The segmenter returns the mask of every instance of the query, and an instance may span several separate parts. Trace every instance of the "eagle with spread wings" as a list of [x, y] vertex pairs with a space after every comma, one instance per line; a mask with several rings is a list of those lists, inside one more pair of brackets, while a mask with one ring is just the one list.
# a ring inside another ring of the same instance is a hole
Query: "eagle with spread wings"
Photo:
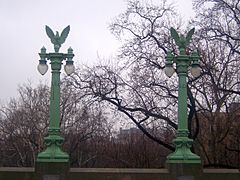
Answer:
[[170, 32], [172, 37], [175, 41], [176, 45], [180, 48], [178, 49], [186, 49], [187, 45], [189, 44], [193, 34], [194, 34], [195, 28], [193, 28], [188, 32], [186, 37], [185, 37], [181, 34], [180, 33], [180, 37], [176, 30], [172, 27], [171, 26]]
[[51, 28], [46, 25], [46, 32], [52, 43], [53, 45], [54, 43], [54, 48], [55, 52], [59, 52], [59, 50], [61, 46], [65, 41], [68, 35], [70, 30], [70, 26], [68, 26], [65, 28], [64, 29], [59, 37], [59, 33], [57, 30], [55, 35], [54, 33], [51, 29]]

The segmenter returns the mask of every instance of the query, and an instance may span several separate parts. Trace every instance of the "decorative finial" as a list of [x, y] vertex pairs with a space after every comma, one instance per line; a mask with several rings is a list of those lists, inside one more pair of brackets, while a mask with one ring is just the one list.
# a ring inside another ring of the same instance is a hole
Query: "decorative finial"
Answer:
[[73, 54], [73, 50], [70, 46], [68, 49], [68, 54]]
[[46, 48], [43, 46], [41, 49], [41, 53], [43, 54], [46, 53]]
[[68, 25], [62, 32], [60, 36], [59, 37], [59, 33], [60, 32], [56, 31], [56, 36], [54, 33], [51, 28], [46, 25], [46, 32], [52, 43], [54, 45], [54, 49], [56, 53], [60, 51], [59, 50], [61, 46], [65, 41], [68, 35], [70, 30], [70, 26]]

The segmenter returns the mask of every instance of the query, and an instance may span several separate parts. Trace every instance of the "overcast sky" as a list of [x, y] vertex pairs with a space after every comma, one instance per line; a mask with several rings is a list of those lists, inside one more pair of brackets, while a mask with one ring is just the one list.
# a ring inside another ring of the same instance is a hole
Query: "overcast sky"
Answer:
[[[68, 38], [61, 48], [59, 52], [66, 52], [69, 45], [73, 48], [75, 56], [73, 60], [79, 65], [84, 64], [91, 65], [97, 61], [97, 56], [108, 58], [114, 56], [117, 52], [118, 48], [120, 44], [110, 32], [108, 26], [112, 19], [125, 10], [127, 5], [125, 0], [49, 0], [0, 0], [0, 60], [1, 64], [0, 69], [0, 101], [6, 101], [11, 97], [16, 97], [18, 86], [29, 81], [33, 82], [33, 84], [37, 84], [41, 81], [45, 81], [49, 82], [50, 76], [50, 71], [43, 76], [38, 73], [37, 68], [39, 58], [38, 54], [42, 46], [46, 47], [48, 53], [53, 51], [52, 45], [45, 32], [45, 25], [50, 26], [55, 31], [60, 31], [68, 25], [72, 26]], [[176, 2], [176, 7], [184, 18], [188, 18], [192, 15], [191, 4], [191, 0], [171, 0]]]

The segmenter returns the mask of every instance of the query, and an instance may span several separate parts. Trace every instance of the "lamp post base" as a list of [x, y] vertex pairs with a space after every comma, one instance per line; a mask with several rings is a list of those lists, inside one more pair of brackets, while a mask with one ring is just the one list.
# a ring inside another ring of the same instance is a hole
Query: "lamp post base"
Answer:
[[191, 163], [170, 163], [166, 165], [169, 171], [170, 179], [173, 180], [203, 180], [203, 169], [201, 164]]
[[[201, 160], [199, 156], [191, 152], [190, 148], [191, 148], [193, 140], [188, 138], [189, 137], [184, 136], [180, 136], [173, 140], [173, 144], [174, 143], [176, 148], [175, 152], [171, 153], [167, 158], [167, 163], [186, 163], [197, 164], [201, 164]], [[179, 132], [177, 135], [180, 134]]]
[[70, 166], [69, 168], [69, 163], [65, 162], [36, 162], [35, 167], [35, 175], [34, 180], [54, 180], [69, 180], [69, 172]]
[[49, 136], [45, 138], [45, 143], [47, 147], [46, 150], [38, 154], [37, 158], [37, 162], [69, 162], [69, 155], [61, 150], [61, 145], [63, 141], [63, 138], [61, 136], [57, 135], [49, 135]]
[[201, 160], [199, 156], [191, 152], [190, 148], [191, 148], [193, 140], [188, 138], [187, 135], [187, 131], [185, 130], [181, 130], [177, 132], [177, 138], [173, 140], [174, 145], [175, 144], [176, 148], [175, 152], [174, 152], [167, 157], [167, 166], [169, 170], [170, 174], [170, 179], [173, 180], [187, 179], [192, 180], [202, 180], [202, 167]]

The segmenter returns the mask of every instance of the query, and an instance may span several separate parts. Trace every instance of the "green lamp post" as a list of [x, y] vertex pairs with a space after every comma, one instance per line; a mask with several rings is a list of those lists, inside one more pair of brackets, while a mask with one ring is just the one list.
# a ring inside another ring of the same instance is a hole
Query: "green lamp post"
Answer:
[[60, 74], [62, 63], [66, 59], [66, 64], [64, 68], [67, 75], [69, 75], [74, 72], [74, 67], [72, 59], [74, 56], [71, 46], [66, 54], [58, 52], [61, 46], [65, 41], [67, 37], [70, 30], [70, 26], [67, 26], [62, 32], [60, 37], [58, 32], [56, 32], [56, 36], [53, 32], [47, 25], [46, 27], [46, 32], [54, 46], [55, 52], [53, 53], [46, 53], [45, 47], [41, 48], [41, 52], [39, 54], [40, 58], [38, 67], [38, 71], [43, 75], [47, 72], [48, 69], [47, 60], [51, 60], [50, 61], [52, 72], [51, 88], [50, 105], [50, 123], [48, 131], [48, 136], [44, 140], [46, 148], [43, 152], [39, 153], [37, 157], [37, 162], [69, 162], [69, 155], [61, 150], [61, 146], [64, 139], [60, 135]]
[[191, 72], [194, 77], [198, 77], [200, 74], [200, 69], [198, 61], [199, 57], [197, 52], [193, 52], [192, 55], [186, 55], [186, 48], [190, 41], [194, 32], [194, 28], [188, 32], [187, 36], [185, 37], [182, 35], [179, 36], [175, 29], [171, 27], [170, 31], [171, 35], [179, 49], [179, 55], [174, 56], [171, 52], [168, 52], [166, 58], [166, 65], [164, 70], [166, 75], [170, 78], [174, 72], [173, 63], [177, 64], [176, 65], [176, 71], [178, 75], [179, 80], [178, 97], [178, 127], [176, 137], [173, 141], [174, 145], [175, 143], [176, 151], [171, 154], [167, 157], [167, 163], [201, 163], [200, 157], [197, 155], [191, 152], [190, 148], [191, 148], [193, 140], [188, 138], [189, 130], [188, 131], [187, 114], [187, 75], [188, 67], [191, 66]]

